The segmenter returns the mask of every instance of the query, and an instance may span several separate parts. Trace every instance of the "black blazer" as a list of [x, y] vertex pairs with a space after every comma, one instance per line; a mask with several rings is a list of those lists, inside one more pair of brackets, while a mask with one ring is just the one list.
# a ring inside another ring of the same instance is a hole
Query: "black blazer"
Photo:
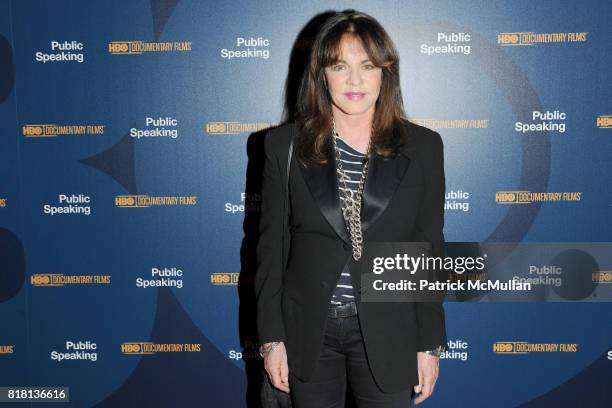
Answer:
[[[395, 392], [418, 383], [416, 353], [447, 343], [444, 310], [441, 302], [414, 303], [402, 302], [360, 302], [360, 277], [355, 271], [349, 237], [341, 212], [332, 140], [328, 139], [325, 149], [328, 159], [326, 164], [305, 167], [298, 163], [295, 153], [291, 161], [290, 190], [290, 223], [284, 232], [284, 206], [286, 179], [286, 166], [291, 135], [299, 132], [297, 124], [289, 123], [268, 131], [264, 142], [266, 159], [263, 170], [260, 234], [257, 250], [257, 269], [255, 279], [258, 315], [259, 342], [284, 341], [287, 350], [289, 370], [302, 380], [309, 380], [321, 350], [326, 317], [332, 294], [343, 267], [349, 262], [367, 356], [377, 384], [386, 392]], [[376, 154], [371, 156], [362, 207], [364, 246], [369, 241], [415, 241], [432, 243], [432, 256], [444, 256], [444, 203], [445, 183], [442, 139], [437, 132], [405, 120], [402, 129], [406, 144], [394, 159], [386, 159]], [[282, 253], [283, 235], [290, 247], [286, 269]]]

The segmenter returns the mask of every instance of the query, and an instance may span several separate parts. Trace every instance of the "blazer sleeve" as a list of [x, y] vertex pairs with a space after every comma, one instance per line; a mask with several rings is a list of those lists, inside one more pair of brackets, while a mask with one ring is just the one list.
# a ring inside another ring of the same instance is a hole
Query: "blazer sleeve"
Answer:
[[281, 306], [281, 300], [283, 288], [282, 276], [283, 274], [282, 245], [284, 222], [284, 191], [282, 169], [278, 157], [272, 149], [272, 139], [275, 134], [269, 130], [264, 140], [265, 161], [263, 172], [261, 195], [261, 207], [259, 225], [259, 239], [256, 250], [257, 266], [254, 283], [257, 306], [257, 323], [260, 343], [276, 341], [285, 341], [285, 334]]
[[[423, 142], [424, 152], [425, 191], [425, 195], [418, 212], [415, 232], [413, 236], [414, 241], [430, 242], [432, 246], [432, 256], [445, 257], [444, 247], [445, 241], [443, 232], [444, 222], [445, 183], [444, 164], [444, 151], [442, 137], [436, 132], [431, 132], [425, 136], [426, 140]], [[447, 343], [444, 308], [441, 301], [421, 302], [415, 302], [418, 327], [417, 344], [417, 351], [430, 350]], [[435, 270], [434, 274], [436, 279], [445, 282], [447, 273], [443, 270]], [[444, 299], [443, 295], [438, 299]]]

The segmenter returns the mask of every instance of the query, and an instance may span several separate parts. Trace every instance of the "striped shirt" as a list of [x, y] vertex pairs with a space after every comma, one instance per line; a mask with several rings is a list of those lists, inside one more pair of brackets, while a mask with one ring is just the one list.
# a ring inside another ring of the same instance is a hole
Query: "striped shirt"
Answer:
[[[350, 180], [346, 180], [347, 188], [356, 194], [361, 178], [361, 174], [365, 155], [354, 149], [341, 139], [337, 137], [337, 146], [339, 151], [340, 159], [343, 168]], [[347, 264], [341, 273], [331, 299], [331, 304], [336, 304], [345, 303], [354, 300], [353, 286]], [[342, 206], [344, 208], [344, 183], [339, 180], [339, 194]]]

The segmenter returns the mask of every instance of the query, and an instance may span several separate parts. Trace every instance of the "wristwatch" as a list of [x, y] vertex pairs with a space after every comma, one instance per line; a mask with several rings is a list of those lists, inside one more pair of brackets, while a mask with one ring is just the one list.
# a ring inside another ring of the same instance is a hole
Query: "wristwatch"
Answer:
[[432, 350], [428, 350], [424, 352], [428, 354], [436, 357], [440, 357], [440, 355], [443, 351], [447, 351], [448, 349], [447, 345], [439, 345], [439, 346]]

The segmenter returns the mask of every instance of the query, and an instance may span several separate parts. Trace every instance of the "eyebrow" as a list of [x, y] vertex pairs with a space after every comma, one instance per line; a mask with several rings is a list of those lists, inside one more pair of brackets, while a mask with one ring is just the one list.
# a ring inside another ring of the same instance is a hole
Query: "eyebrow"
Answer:
[[[366, 60], [362, 60], [361, 63], [370, 62], [372, 61], [369, 59], [364, 59]], [[346, 61], [341, 59], [342, 60], [338, 60], [337, 63], [347, 63]]]

